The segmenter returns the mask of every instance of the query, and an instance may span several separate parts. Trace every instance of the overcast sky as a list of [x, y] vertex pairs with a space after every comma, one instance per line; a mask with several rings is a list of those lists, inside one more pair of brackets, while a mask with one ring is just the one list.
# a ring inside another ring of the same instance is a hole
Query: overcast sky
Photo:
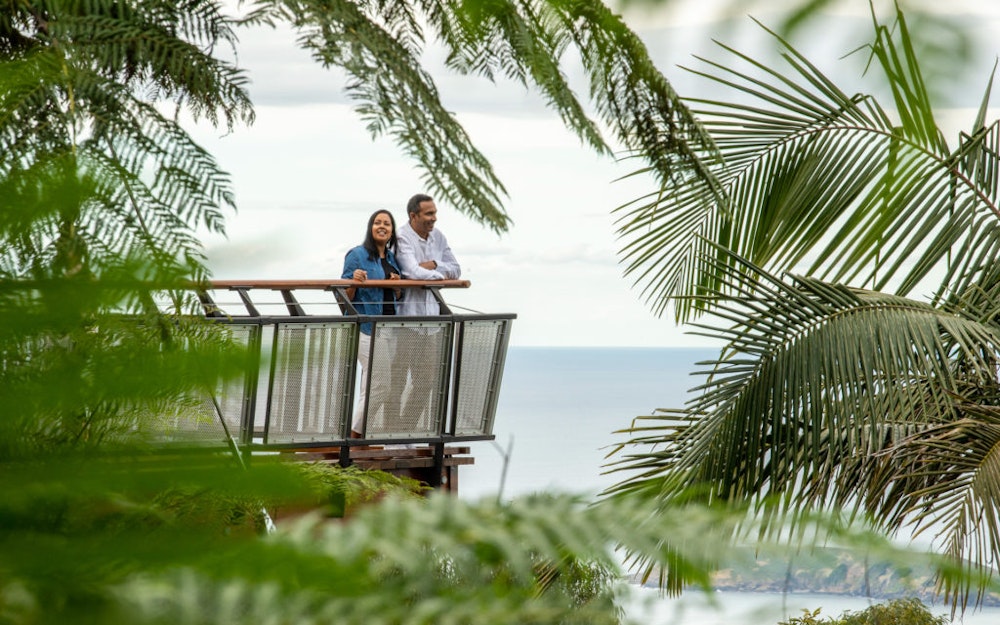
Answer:
[[[517, 313], [512, 339], [514, 345], [659, 347], [705, 345], [705, 340], [688, 335], [668, 317], [657, 319], [624, 277], [617, 259], [612, 209], [652, 190], [648, 179], [616, 180], [636, 169], [636, 164], [592, 155], [534, 95], [515, 85], [435, 73], [443, 99], [493, 165], [510, 194], [506, 206], [514, 223], [509, 233], [499, 237], [440, 202], [438, 228], [446, 234], [473, 287], [446, 292], [449, 303], [476, 311]], [[388, 138], [372, 140], [343, 94], [341, 76], [322, 69], [297, 48], [290, 32], [261, 29], [241, 33], [240, 64], [250, 72], [257, 123], [224, 136], [212, 129], [197, 127], [194, 134], [232, 176], [240, 212], [227, 220], [228, 238], [206, 237], [210, 265], [216, 278], [339, 278], [345, 251], [361, 242], [368, 216], [376, 209], [391, 209], [400, 225], [408, 196], [423, 191], [416, 168]], [[731, 2], [674, 0], [675, 10], [630, 12], [627, 19], [640, 31], [656, 62], [683, 96], [698, 84], [676, 66], [693, 64], [692, 54], [713, 54], [712, 36], [755, 50], [767, 45], [745, 12], [773, 24], [783, 3], [777, 0], [744, 6], [743, 16], [727, 10]], [[811, 43], [830, 62], [868, 37], [867, 0], [855, 1], [862, 13], [836, 16], [843, 37], [814, 37]], [[980, 95], [996, 51], [981, 55], [980, 78], [974, 92]], [[991, 4], [978, 21], [980, 30], [994, 27], [997, 11]], [[956, 11], [980, 3], [952, 0], [947, 6]]]

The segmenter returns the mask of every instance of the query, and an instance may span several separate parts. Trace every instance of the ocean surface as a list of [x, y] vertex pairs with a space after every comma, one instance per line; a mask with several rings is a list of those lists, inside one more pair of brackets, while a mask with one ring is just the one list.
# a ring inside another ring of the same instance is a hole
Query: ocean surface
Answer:
[[[475, 465], [461, 468], [459, 492], [463, 498], [501, 495], [506, 498], [536, 491], [586, 493], [596, 493], [617, 482], [617, 476], [603, 474], [610, 446], [626, 437], [613, 432], [629, 427], [635, 416], [651, 414], [655, 408], [682, 407], [689, 390], [702, 379], [691, 376], [696, 361], [715, 356], [712, 349], [674, 348], [568, 348], [509, 347], [494, 424], [495, 443], [474, 443]], [[509, 457], [504, 475], [504, 455]]]
[[[476, 464], [460, 468], [459, 494], [464, 500], [499, 496], [505, 499], [538, 491], [596, 494], [622, 478], [605, 473], [608, 451], [625, 436], [614, 432], [628, 427], [635, 416], [651, 414], [655, 408], [680, 408], [689, 397], [689, 390], [704, 380], [695, 374], [696, 362], [714, 357], [717, 350], [705, 348], [567, 348], [511, 347], [508, 353], [497, 410], [494, 442], [471, 443]], [[690, 592], [679, 598], [661, 597], [655, 589], [632, 587], [635, 595], [626, 611], [631, 621], [648, 625], [774, 625], [791, 616], [802, 616], [802, 610], [821, 608], [820, 617], [838, 617], [845, 611], [861, 611], [873, 602], [867, 598], [817, 594], [711, 593]], [[986, 608], [954, 622], [968, 625], [1000, 625], [1000, 608]], [[929, 606], [935, 615], [948, 614], [948, 606]]]

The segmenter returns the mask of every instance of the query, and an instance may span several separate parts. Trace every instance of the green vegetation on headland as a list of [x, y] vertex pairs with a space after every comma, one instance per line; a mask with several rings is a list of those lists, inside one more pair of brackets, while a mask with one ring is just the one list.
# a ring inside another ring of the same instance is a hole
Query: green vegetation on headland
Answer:
[[[908, 568], [900, 567], [898, 563], [879, 561], [866, 561], [855, 552], [846, 549], [826, 548], [799, 555], [792, 561], [782, 558], [762, 558], [750, 563], [739, 563], [719, 570], [712, 577], [713, 587], [719, 590], [747, 592], [790, 593], [814, 593], [869, 597], [879, 600], [907, 598], [917, 598], [927, 604], [939, 604], [942, 598], [935, 591], [935, 572], [929, 564], [915, 564]], [[984, 597], [983, 605], [1000, 606], [1000, 595], [994, 593]]]

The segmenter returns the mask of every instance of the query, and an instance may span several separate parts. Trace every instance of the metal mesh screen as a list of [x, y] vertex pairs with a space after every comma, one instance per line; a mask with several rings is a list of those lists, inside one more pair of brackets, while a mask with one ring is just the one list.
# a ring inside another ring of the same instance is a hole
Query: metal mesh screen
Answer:
[[506, 351], [507, 329], [510, 320], [481, 320], [462, 322], [461, 339], [460, 367], [456, 376], [455, 401], [455, 435], [491, 435]]
[[371, 387], [375, 387], [375, 376], [381, 376], [381, 381], [392, 390], [383, 401], [368, 402], [366, 435], [371, 438], [417, 437], [437, 435], [442, 432], [453, 331], [449, 321], [393, 322], [374, 323], [373, 334], [375, 347], [371, 362], [372, 382]]
[[[220, 412], [230, 435], [238, 439], [240, 435], [247, 381], [246, 375], [219, 383], [214, 396], [193, 396], [181, 398], [172, 408], [172, 413], [165, 417], [156, 419], [153, 436], [165, 442], [180, 442], [188, 444], [227, 444], [226, 432], [220, 420]], [[247, 348], [260, 330], [258, 325], [220, 325], [220, 331], [229, 333], [232, 341]], [[249, 356], [256, 359], [256, 352]]]
[[275, 326], [274, 347], [272, 355], [272, 376], [269, 396], [265, 443], [324, 441], [343, 437], [350, 410], [350, 398], [353, 381], [357, 325], [351, 322], [313, 323], [279, 324]]

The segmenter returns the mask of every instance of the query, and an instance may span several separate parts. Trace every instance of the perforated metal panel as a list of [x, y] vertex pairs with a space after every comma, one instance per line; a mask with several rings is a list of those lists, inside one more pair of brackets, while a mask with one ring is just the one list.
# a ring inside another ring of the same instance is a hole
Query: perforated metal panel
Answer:
[[[159, 440], [167, 442], [180, 442], [188, 444], [228, 445], [227, 433], [235, 438], [240, 436], [245, 406], [244, 398], [249, 384], [248, 376], [240, 376], [219, 384], [214, 396], [196, 396], [181, 398], [174, 406], [171, 414], [156, 421], [154, 436]], [[220, 325], [218, 331], [228, 333], [235, 343], [248, 348], [255, 340], [261, 328], [256, 325]], [[250, 350], [249, 356], [255, 360], [258, 356], [256, 350]], [[225, 421], [225, 429], [220, 418]]]
[[[220, 386], [212, 397], [189, 397], [155, 407], [149, 419], [136, 420], [135, 430], [153, 428], [156, 439], [226, 443], [226, 431], [249, 449], [349, 446], [352, 416], [364, 391], [365, 420], [359, 422], [365, 439], [444, 444], [453, 436], [468, 440], [491, 439], [512, 315], [446, 314], [430, 317], [360, 316], [343, 305], [349, 285], [323, 281], [217, 281], [199, 295], [206, 315], [244, 344], [252, 354], [244, 377]], [[360, 327], [370, 323], [374, 329], [371, 341], [364, 341], [367, 377], [362, 381], [358, 355]], [[434, 282], [427, 285], [437, 293], [439, 287], [469, 286]]]
[[493, 424], [507, 347], [509, 319], [467, 321], [461, 322], [459, 359], [456, 374], [454, 435], [461, 436], [492, 434]]
[[376, 323], [373, 328], [374, 346], [371, 364], [373, 380], [371, 388], [376, 388], [375, 377], [379, 376], [383, 386], [391, 389], [387, 395], [370, 400], [368, 406], [366, 435], [370, 438], [400, 438], [439, 435], [443, 430], [453, 331], [449, 321], [393, 321]]
[[275, 327], [268, 408], [269, 418], [265, 433], [265, 443], [307, 442], [343, 438], [351, 409], [350, 403], [354, 378], [358, 326], [352, 322], [333, 322], [329, 323], [278, 323]]

